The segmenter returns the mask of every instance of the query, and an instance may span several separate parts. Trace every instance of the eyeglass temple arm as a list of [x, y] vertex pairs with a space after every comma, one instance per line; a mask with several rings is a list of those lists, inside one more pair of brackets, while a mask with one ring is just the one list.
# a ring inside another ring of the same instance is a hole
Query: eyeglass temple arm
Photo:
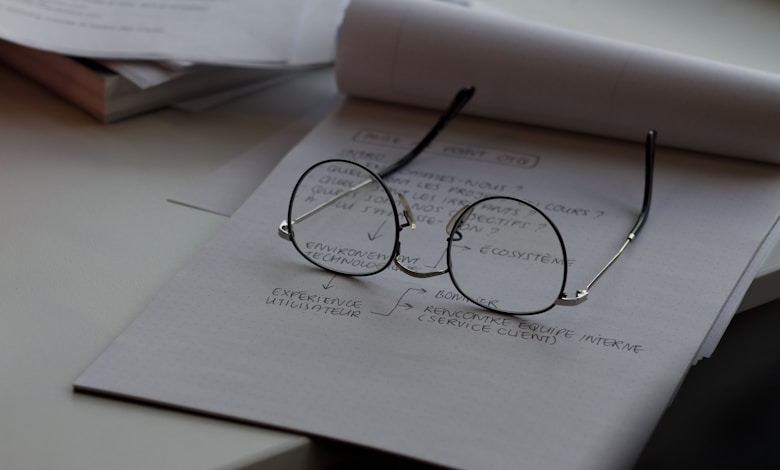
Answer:
[[310, 216], [315, 214], [326, 207], [336, 202], [342, 198], [362, 188], [375, 181], [372, 177], [357, 184], [343, 192], [335, 196], [302, 214], [291, 221], [283, 220], [278, 229], [278, 235], [282, 238], [289, 241], [290, 239], [290, 235], [289, 226], [304, 220]]
[[648, 131], [645, 142], [645, 171], [644, 192], [642, 208], [638, 217], [634, 225], [618, 251], [585, 287], [586, 288], [577, 291], [575, 296], [569, 297], [564, 292], [556, 302], [557, 305], [562, 305], [567, 306], [580, 304], [586, 300], [591, 288], [614, 263], [636, 237], [642, 228], [647, 218], [651, 206], [654, 166], [656, 131], [652, 129]]
[[469, 101], [473, 96], [476, 90], [474, 86], [466, 86], [458, 91], [451, 103], [449, 107], [429, 131], [417, 144], [410, 152], [394, 163], [378, 172], [379, 176], [385, 178], [405, 166], [417, 157], [428, 146], [447, 125], [451, 119], [457, 115]]
[[[402, 168], [409, 163], [421, 153], [437, 136], [446, 126], [452, 118], [454, 118], [470, 100], [476, 91], [475, 87], [471, 86], [467, 86], [458, 91], [448, 108], [430, 130], [412, 150], [396, 162], [380, 171], [378, 175], [383, 178]], [[344, 192], [324, 202], [291, 221], [284, 220], [280, 225], [278, 231], [278, 235], [282, 238], [289, 241], [290, 237], [289, 226], [303, 220], [316, 213], [335, 202], [341, 198], [363, 187], [367, 184], [373, 181], [373, 179], [368, 179], [358, 184]]]

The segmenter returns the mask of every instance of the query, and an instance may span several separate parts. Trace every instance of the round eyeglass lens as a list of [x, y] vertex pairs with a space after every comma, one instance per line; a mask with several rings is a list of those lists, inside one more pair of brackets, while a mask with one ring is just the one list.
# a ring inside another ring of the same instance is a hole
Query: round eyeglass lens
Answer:
[[480, 200], [464, 212], [456, 223], [448, 247], [448, 261], [452, 280], [461, 293], [477, 304], [486, 308], [508, 314], [531, 314], [540, 313], [551, 308], [563, 289], [567, 272], [565, 250], [559, 232], [550, 219], [530, 204], [517, 199], [505, 197], [495, 197]]
[[371, 171], [356, 163], [339, 160], [328, 160], [311, 167], [300, 179], [292, 195], [287, 219], [292, 241], [299, 252], [317, 266], [346, 275], [365, 275], [377, 273], [387, 267], [391, 263], [397, 240], [397, 210], [387, 189]]

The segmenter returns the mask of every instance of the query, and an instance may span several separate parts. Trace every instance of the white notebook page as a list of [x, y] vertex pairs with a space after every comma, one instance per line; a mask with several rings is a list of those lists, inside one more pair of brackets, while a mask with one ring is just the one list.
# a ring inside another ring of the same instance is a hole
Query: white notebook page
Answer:
[[[331, 275], [309, 264], [276, 231], [296, 179], [311, 164], [334, 156], [380, 166], [401, 156], [435, 119], [435, 113], [350, 99], [288, 155], [212, 241], [179, 272], [139, 316], [76, 381], [77, 389], [118, 395], [245, 421], [339, 439], [450, 466], [483, 468], [622, 468], [635, 458], [676, 389], [730, 293], [778, 218], [780, 169], [771, 165], [661, 149], [658, 153], [653, 207], [640, 237], [591, 292], [590, 299], [578, 307], [557, 307], [541, 316], [519, 319], [489, 313], [458, 299], [447, 276], [418, 280], [391, 269], [365, 279]], [[431, 149], [387, 182], [408, 195], [425, 222], [415, 232], [402, 231], [403, 251], [423, 265], [435, 265], [445, 247], [444, 222], [436, 213], [452, 211], [453, 200], [498, 193], [529, 199], [546, 209], [563, 234], [572, 263], [567, 291], [582, 287], [621, 244], [641, 205], [642, 146], [465, 117], [456, 120]], [[447, 148], [489, 156], [480, 161], [456, 157]], [[366, 138], [367, 131], [403, 143], [387, 146]], [[497, 154], [509, 161], [535, 162], [531, 165], [498, 164]]]

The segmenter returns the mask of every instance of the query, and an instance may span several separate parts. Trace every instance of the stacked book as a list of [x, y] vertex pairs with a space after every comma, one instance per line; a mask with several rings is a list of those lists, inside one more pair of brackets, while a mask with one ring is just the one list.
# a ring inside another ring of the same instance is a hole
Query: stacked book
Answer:
[[342, 16], [345, 0], [283, 0], [256, 2], [250, 0], [210, 3], [189, 1], [143, 3], [71, 1], [67, 7], [55, 8], [51, 4], [0, 0], [0, 61], [39, 82], [103, 122], [111, 122], [161, 107], [179, 103], [188, 108], [197, 108], [292, 77], [297, 72], [330, 63], [333, 59], [336, 29]]

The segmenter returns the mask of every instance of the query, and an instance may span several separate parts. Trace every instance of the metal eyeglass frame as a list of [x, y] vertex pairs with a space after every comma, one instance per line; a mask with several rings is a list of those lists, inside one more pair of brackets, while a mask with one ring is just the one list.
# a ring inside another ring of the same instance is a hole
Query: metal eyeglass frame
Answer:
[[[300, 249], [294, 241], [294, 233], [291, 226], [303, 220], [335, 202], [375, 181], [379, 182], [387, 193], [392, 194], [383, 179], [404, 167], [421, 154], [447, 125], [471, 99], [476, 91], [474, 87], [468, 85], [457, 92], [449, 107], [417, 145], [399, 160], [376, 173], [354, 162], [343, 161], [361, 167], [372, 177], [333, 197], [294, 219], [289, 224], [287, 219], [280, 224], [278, 231], [279, 237], [292, 242], [300, 253]], [[527, 315], [541, 313], [550, 309], [555, 305], [568, 306], [579, 305], [587, 299], [591, 288], [616, 261], [636, 237], [646, 222], [651, 205], [653, 181], [656, 131], [651, 129], [647, 133], [645, 141], [645, 175], [642, 207], [634, 224], [619, 249], [583, 289], [577, 289], [575, 296], [570, 296], [565, 293], [566, 275], [566, 264], [564, 263], [563, 285], [557, 299], [547, 308], [529, 313], [510, 313], [481, 304], [462, 292], [455, 279], [451, 276], [453, 284], [467, 298], [481, 307], [500, 313], [515, 315]], [[390, 200], [397, 226], [394, 250], [390, 257], [397, 267], [406, 274], [418, 278], [424, 278], [441, 275], [450, 272], [449, 266], [443, 270], [423, 272], [416, 271], [404, 264], [401, 259], [399, 235], [401, 230], [406, 227], [416, 228], [414, 217], [405, 196], [399, 191], [398, 195], [403, 208], [405, 223], [399, 222], [398, 211], [394, 203]], [[495, 196], [481, 199], [464, 207], [455, 213], [447, 225], [448, 243], [454, 237], [458, 237], [457, 229], [468, 217], [472, 208], [483, 201], [494, 198]], [[316, 263], [301, 252], [306, 259], [324, 270], [344, 275], [357, 276], [373, 275], [389, 267], [390, 262], [372, 272], [352, 274], [337, 271]], [[548, 220], [558, 236], [565, 258], [565, 245], [556, 226], [541, 210], [533, 208]], [[506, 197], [530, 206], [534, 206], [517, 198]], [[293, 216], [288, 209], [288, 220]], [[328, 160], [335, 162], [340, 160]]]

